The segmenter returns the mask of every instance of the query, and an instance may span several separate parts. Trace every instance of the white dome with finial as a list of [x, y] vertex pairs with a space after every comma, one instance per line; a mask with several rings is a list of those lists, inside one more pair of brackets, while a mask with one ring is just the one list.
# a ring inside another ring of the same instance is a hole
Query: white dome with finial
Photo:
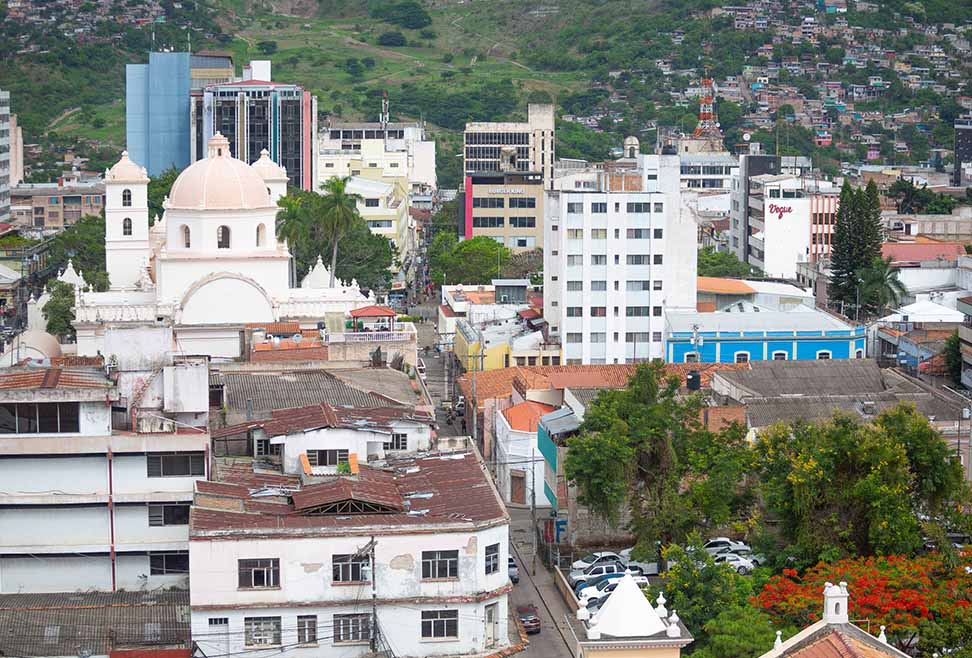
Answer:
[[207, 157], [192, 164], [181, 173], [172, 185], [167, 208], [193, 210], [237, 210], [262, 209], [275, 207], [266, 186], [266, 182], [254, 168], [242, 161], [232, 157], [228, 139], [218, 132], [209, 140]]
[[105, 177], [106, 182], [111, 182], [140, 183], [147, 184], [149, 180], [146, 170], [130, 159], [127, 150], [122, 152], [120, 160], [106, 172]]
[[269, 150], [263, 149], [260, 154], [260, 158], [251, 165], [254, 170], [259, 174], [264, 181], [271, 182], [287, 182], [289, 179], [285, 168], [279, 165], [269, 157]]

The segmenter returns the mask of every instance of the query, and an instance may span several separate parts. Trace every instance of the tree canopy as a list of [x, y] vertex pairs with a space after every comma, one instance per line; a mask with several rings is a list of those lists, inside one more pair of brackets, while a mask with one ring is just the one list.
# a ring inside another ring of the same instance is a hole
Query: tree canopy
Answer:
[[865, 189], [855, 189], [846, 180], [841, 190], [832, 241], [831, 258], [831, 278], [829, 286], [829, 297], [832, 303], [842, 304], [846, 307], [856, 307], [862, 271], [873, 266], [875, 261], [881, 257], [882, 232], [878, 192], [875, 183], [871, 180]]
[[711, 247], [704, 247], [698, 251], [698, 276], [717, 277], [746, 277], [754, 275], [754, 268], [739, 260], [734, 253], [726, 251], [717, 251]]
[[479, 236], [459, 242], [456, 234], [450, 231], [441, 231], [435, 235], [429, 249], [430, 276], [436, 284], [488, 284], [493, 278], [499, 278], [510, 260], [511, 254], [508, 248], [489, 237]]
[[106, 268], [105, 241], [105, 219], [101, 216], [87, 215], [60, 233], [52, 240], [48, 258], [59, 269], [66, 267], [68, 260], [72, 260], [76, 270], [81, 272], [86, 282], [99, 290], [107, 290], [109, 283]]
[[74, 338], [75, 332], [72, 324], [75, 318], [73, 308], [75, 301], [74, 288], [71, 284], [53, 279], [47, 282], [46, 290], [50, 294], [50, 298], [41, 310], [47, 324], [47, 332], [53, 335], [68, 338]]
[[172, 186], [180, 173], [176, 168], [170, 167], [164, 171], [158, 176], [151, 178], [147, 189], [149, 218], [150, 225], [155, 223], [156, 218], [161, 218], [164, 212], [163, 205], [164, 199], [169, 195]]

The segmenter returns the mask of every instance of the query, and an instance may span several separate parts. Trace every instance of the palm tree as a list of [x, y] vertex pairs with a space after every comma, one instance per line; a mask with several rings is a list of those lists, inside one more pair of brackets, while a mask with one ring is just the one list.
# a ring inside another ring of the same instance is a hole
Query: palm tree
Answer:
[[336, 269], [338, 243], [347, 230], [360, 218], [357, 208], [357, 202], [361, 199], [360, 195], [354, 194], [347, 191], [347, 187], [350, 177], [332, 177], [322, 185], [322, 191], [320, 224], [331, 247], [330, 286], [334, 288]]
[[296, 281], [298, 261], [297, 245], [309, 245], [310, 239], [306, 208], [309, 203], [309, 194], [299, 190], [292, 190], [286, 195], [281, 197], [278, 201], [279, 210], [276, 217], [276, 234], [278, 239], [286, 241], [292, 254], [291, 265], [293, 279]]
[[907, 292], [905, 285], [900, 281], [897, 268], [891, 267], [891, 258], [883, 259], [877, 258], [872, 261], [871, 265], [860, 270], [858, 274], [861, 290], [861, 296], [863, 304], [878, 313], [891, 306], [897, 306], [902, 298]]

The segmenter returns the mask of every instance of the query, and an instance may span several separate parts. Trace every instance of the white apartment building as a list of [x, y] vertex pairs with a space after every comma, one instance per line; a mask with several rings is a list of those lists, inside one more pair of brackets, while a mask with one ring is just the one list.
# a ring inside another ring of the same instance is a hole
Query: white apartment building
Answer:
[[[17, 129], [15, 124], [11, 126], [10, 101], [10, 95], [8, 91], [0, 90], [0, 222], [10, 223], [10, 198], [11, 178], [13, 173], [11, 159], [11, 148], [17, 136]], [[18, 164], [15, 160], [14, 165]]]
[[713, 190], [723, 191], [728, 194], [731, 187], [732, 176], [738, 173], [739, 164], [737, 159], [728, 152], [702, 152], [681, 154], [680, 174], [682, 189]]
[[402, 260], [415, 249], [415, 224], [409, 213], [409, 204], [407, 191], [401, 188], [399, 184], [393, 181], [376, 180], [354, 175], [347, 184], [347, 192], [361, 196], [357, 206], [359, 213], [373, 233], [385, 237], [395, 245]]
[[245, 653], [253, 657], [323, 655], [351, 658], [389, 649], [399, 656], [452, 656], [488, 654], [508, 646], [508, 597], [509, 517], [477, 454], [459, 451], [390, 463], [388, 469], [361, 467], [357, 473], [282, 486], [259, 488], [257, 480], [249, 479], [246, 486], [223, 482], [198, 482], [192, 513], [190, 551], [192, 566], [190, 595], [192, 637], [206, 656]]
[[206, 413], [190, 411], [208, 407], [206, 359], [156, 360], [152, 354], [139, 354], [147, 371], [138, 371], [123, 352], [109, 361], [108, 374], [100, 358], [79, 359], [89, 366], [51, 366], [49, 361], [0, 370], [0, 567], [0, 592], [59, 592], [83, 590], [145, 590], [188, 586], [189, 509], [195, 480], [206, 478], [209, 438]]
[[336, 123], [332, 122], [321, 131], [319, 140], [318, 187], [331, 177], [360, 176], [376, 179], [403, 177], [407, 178], [410, 194], [434, 191], [437, 187], [435, 160], [435, 141], [426, 138], [424, 123]]
[[[697, 227], [690, 213], [681, 211], [679, 156], [675, 155], [640, 155], [636, 161], [641, 183], [639, 191], [606, 191], [620, 187], [610, 174], [599, 176], [596, 189], [570, 189], [574, 186], [564, 183], [560, 191], [548, 192], [545, 218], [544, 313], [552, 337], [560, 338], [565, 364], [604, 364], [633, 362], [663, 357], [664, 315], [669, 310], [695, 310], [696, 298]], [[630, 180], [632, 171], [616, 173]]]

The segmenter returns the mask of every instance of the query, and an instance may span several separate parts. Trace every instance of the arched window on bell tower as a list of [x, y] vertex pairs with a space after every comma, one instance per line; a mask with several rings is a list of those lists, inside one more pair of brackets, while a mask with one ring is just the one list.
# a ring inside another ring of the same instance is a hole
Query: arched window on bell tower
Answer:
[[217, 230], [217, 247], [220, 249], [230, 249], [230, 229], [226, 226], [220, 226]]
[[122, 203], [123, 207], [132, 207], [132, 191], [129, 189], [124, 189], [122, 193]]
[[123, 222], [122, 227], [124, 236], [131, 236], [133, 232], [132, 219], [127, 217], [122, 220]]

